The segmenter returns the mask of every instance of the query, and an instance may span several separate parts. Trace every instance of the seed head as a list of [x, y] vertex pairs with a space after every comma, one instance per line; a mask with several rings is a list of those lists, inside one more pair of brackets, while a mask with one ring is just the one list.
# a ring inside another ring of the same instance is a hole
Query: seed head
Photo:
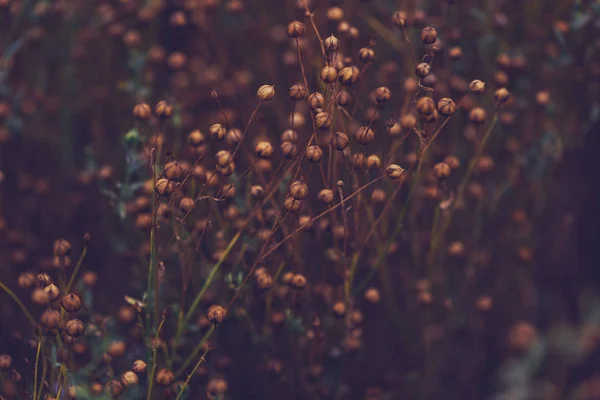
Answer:
[[308, 100], [310, 106], [313, 111], [316, 109], [322, 109], [324, 106], [324, 96], [320, 93], [316, 92], [309, 95]]
[[332, 134], [330, 141], [331, 147], [339, 151], [342, 151], [347, 148], [349, 141], [348, 137], [345, 133], [341, 132], [336, 132]]
[[217, 166], [224, 167], [225, 167], [234, 161], [231, 153], [229, 151], [225, 150], [220, 150], [220, 152], [219, 150], [215, 156], [217, 165]]
[[282, 152], [283, 157], [287, 159], [293, 159], [297, 154], [297, 146], [292, 142], [287, 141], [282, 143], [280, 147]]
[[85, 327], [82, 321], [78, 319], [73, 319], [66, 322], [66, 331], [69, 336], [76, 337], [82, 336], [85, 330]]
[[375, 54], [374, 50], [368, 47], [364, 47], [359, 50], [359, 58], [362, 62], [366, 64], [370, 63], [374, 60], [375, 56]]
[[421, 32], [420, 37], [422, 42], [427, 45], [430, 45], [436, 42], [437, 38], [437, 32], [435, 28], [431, 27], [426, 27], [421, 30]]
[[173, 107], [171, 104], [164, 100], [162, 100], [157, 103], [155, 107], [155, 112], [158, 117], [162, 119], [167, 119], [171, 117], [173, 113]]
[[106, 384], [105, 388], [105, 392], [112, 398], [116, 398], [120, 397], [123, 393], [125, 388], [124, 387], [121, 382], [120, 382], [116, 380], [109, 380]]
[[485, 110], [483, 108], [479, 107], [474, 107], [476, 108], [471, 109], [469, 113], [469, 118], [472, 123], [477, 124], [481, 124], [485, 121], [487, 114]]
[[219, 140], [221, 140], [225, 138], [227, 131], [223, 125], [217, 123], [212, 125], [209, 130], [209, 135], [210, 133], [211, 138]]
[[323, 202], [325, 204], [329, 204], [333, 203], [334, 199], [334, 193], [332, 190], [328, 189], [323, 189], [319, 192], [318, 197], [319, 201]]
[[70, 293], [63, 297], [64, 298], [60, 301], [62, 306], [66, 311], [71, 313], [79, 311], [81, 307], [81, 298], [77, 295], [73, 293]]
[[261, 200], [263, 197], [264, 199], [264, 190], [262, 186], [258, 185], [253, 185], [250, 190], [251, 195], [254, 199]]
[[300, 290], [304, 289], [306, 287], [307, 281], [305, 277], [301, 274], [297, 274], [293, 275], [290, 281], [290, 286], [291, 286], [295, 289]]
[[381, 104], [385, 103], [390, 100], [391, 96], [391, 93], [388, 87], [380, 87], [376, 89], [374, 93], [376, 102], [380, 104]]
[[421, 115], [430, 115], [434, 113], [435, 109], [435, 104], [433, 100], [429, 97], [420, 97], [416, 104], [417, 110]]
[[289, 97], [294, 101], [300, 101], [304, 99], [306, 95], [306, 88], [301, 84], [297, 83], [297, 84], [292, 85], [289, 90]]
[[258, 142], [255, 148], [255, 153], [259, 158], [266, 159], [270, 158], [273, 154], [273, 150], [274, 151], [272, 146], [269, 142], [265, 141]]
[[227, 131], [226, 137], [226, 141], [229, 146], [236, 146], [241, 141], [242, 137], [242, 132], [240, 129], [236, 128], [232, 128]]
[[260, 100], [265, 102], [269, 101], [275, 97], [275, 90], [274, 86], [270, 85], [262, 85], [257, 91], [257, 95]]
[[322, 111], [315, 116], [315, 123], [318, 129], [324, 130], [329, 129], [332, 125], [333, 121], [332, 117], [328, 112]]
[[151, 115], [151, 110], [150, 106], [146, 103], [141, 102], [135, 106], [134, 105], [133, 113], [134, 117], [139, 120], [144, 121], [149, 119]]
[[477, 79], [472, 81], [469, 85], [469, 88], [472, 93], [476, 94], [480, 94], [484, 92], [485, 88], [485, 83], [482, 81]]
[[162, 196], [168, 196], [173, 192], [174, 188], [174, 183], [171, 181], [165, 178], [161, 178], [156, 181], [155, 188], [156, 193]]
[[435, 165], [433, 169], [434, 174], [436, 178], [440, 180], [444, 180], [448, 178], [451, 172], [451, 169], [449, 165], [444, 162], [440, 162]]
[[292, 21], [289, 25], [288, 23], [287, 31], [287, 35], [292, 38], [296, 38], [300, 37], [304, 34], [305, 30], [305, 25], [302, 23], [298, 21]]
[[220, 175], [224, 176], [228, 176], [232, 175], [235, 171], [235, 164], [236, 163], [232, 162], [226, 166], [222, 167], [217, 165], [216, 170]]
[[299, 212], [302, 206], [302, 201], [300, 200], [294, 199], [293, 197], [289, 196], [285, 199], [283, 206], [285, 210], [293, 214]]
[[321, 161], [322, 160], [323, 152], [321, 148], [317, 146], [313, 145], [314, 146], [309, 146], [306, 151], [306, 156], [310, 162], [316, 163]]
[[341, 69], [338, 76], [338, 80], [344, 85], [348, 86], [354, 84], [358, 79], [360, 74], [360, 70], [355, 66], [349, 66]]
[[60, 290], [56, 285], [52, 284], [50, 284], [44, 288], [44, 290], [48, 295], [49, 301], [53, 301], [57, 300], [60, 295]]
[[439, 113], [445, 116], [449, 116], [453, 115], [456, 110], [456, 105], [452, 99], [448, 98], [443, 98], [439, 100], [437, 105], [437, 109]]
[[200, 130], [196, 129], [191, 132], [188, 136], [188, 140], [191, 146], [196, 147], [203, 145], [205, 140], [204, 141], [204, 136]]
[[71, 245], [67, 240], [63, 239], [58, 239], [54, 242], [53, 249], [54, 255], [63, 257], [70, 253], [71, 249]]
[[184, 176], [184, 171], [182, 166], [176, 161], [171, 161], [165, 165], [163, 173], [164, 177], [171, 181], [175, 181], [178, 182], [182, 180]]
[[373, 141], [375, 135], [373, 130], [366, 126], [360, 126], [355, 133], [355, 137], [358, 143], [362, 145], [367, 145]]
[[60, 313], [57, 311], [52, 309], [48, 309], [42, 313], [40, 317], [40, 321], [43, 327], [51, 330], [56, 329], [60, 325], [61, 321]]
[[10, 355], [6, 354], [1, 354], [0, 357], [0, 370], [4, 370], [2, 371], [8, 370], [11, 366], [12, 362], [12, 358]]
[[207, 317], [209, 321], [213, 324], [221, 324], [223, 321], [226, 315], [226, 311], [222, 306], [218, 305], [211, 305], [207, 311]]
[[121, 377], [121, 384], [125, 387], [133, 386], [137, 385], [139, 381], [138, 377], [134, 371], [126, 371]]
[[147, 365], [143, 360], [135, 360], [132, 366], [132, 370], [137, 374], [142, 374], [146, 371]]
[[295, 181], [290, 185], [289, 190], [289, 195], [293, 198], [297, 200], [302, 200], [308, 197], [308, 186], [304, 183], [300, 181]]
[[327, 65], [320, 70], [320, 77], [322, 81], [328, 84], [331, 84], [335, 82], [338, 76], [338, 73], [335, 67]]
[[195, 208], [195, 203], [193, 199], [188, 197], [185, 197], [180, 200], [179, 206], [181, 211], [186, 214], [188, 213]]
[[369, 155], [366, 161], [366, 165], [368, 169], [377, 169], [381, 167], [381, 160], [379, 156], [375, 155]]
[[495, 99], [497, 103], [501, 105], [506, 103], [510, 99], [510, 95], [509, 91], [505, 88], [500, 88], [495, 91], [494, 96]]
[[339, 46], [339, 39], [332, 35], [329, 36], [329, 37], [324, 40], [324, 46], [326, 51], [329, 52], [334, 52], [338, 50]]
[[280, 137], [282, 142], [289, 142], [296, 143], [298, 140], [298, 136], [295, 130], [291, 129], [287, 129], [282, 133]]
[[386, 169], [386, 175], [391, 179], [395, 180], [399, 179], [402, 175], [404, 171], [404, 169], [398, 165], [396, 164], [390, 164]]
[[431, 66], [427, 63], [421, 63], [417, 65], [415, 69], [415, 73], [418, 77], [423, 78], [427, 77], [431, 72]]

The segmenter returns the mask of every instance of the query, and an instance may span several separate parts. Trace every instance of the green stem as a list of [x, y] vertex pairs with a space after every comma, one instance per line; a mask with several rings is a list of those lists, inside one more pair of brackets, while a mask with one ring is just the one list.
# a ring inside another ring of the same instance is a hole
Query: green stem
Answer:
[[152, 353], [151, 368], [151, 372], [149, 376], [149, 386], [148, 390], [147, 399], [150, 400], [152, 392], [154, 380], [154, 377], [157, 365], [157, 344], [160, 332], [163, 326], [165, 319], [163, 318], [160, 323], [157, 329], [154, 342], [152, 345]]
[[191, 362], [197, 355], [200, 351], [205, 342], [209, 339], [214, 332], [216, 325], [213, 325], [202, 338], [191, 352], [189, 357], [184, 361], [182, 365], [175, 374], [176, 378], [180, 376]]
[[[185, 389], [201, 364], [206, 361], [205, 358], [208, 353], [210, 349], [210, 346], [206, 348], [206, 349], [193, 369], [187, 377], [186, 381], [185, 381], [180, 390], [175, 400], [179, 400], [181, 397]], [[209, 332], [213, 331], [215, 326], [213, 324], [213, 326]]]
[[189, 309], [183, 318], [175, 336], [173, 344], [173, 355], [174, 355], [182, 333], [201, 301], [206, 291], [212, 282], [224, 261], [229, 254], [240, 237], [243, 230], [239, 230], [231, 240], [218, 261], [213, 267], [207, 279], [201, 289], [198, 293]]
[[87, 253], [88, 246], [86, 245], [85, 245], [79, 259], [73, 272], [65, 288], [65, 294], [69, 293], [69, 291], [74, 282], [77, 275], [80, 269], [84, 259]]
[[37, 390], [38, 372], [40, 353], [41, 353], [42, 341], [43, 339], [41, 335], [40, 335], [38, 339], [38, 343], [35, 362], [34, 373], [34, 381], [33, 396], [33, 400], [37, 400]]
[[36, 321], [28, 311], [24, 305], [21, 301], [14, 293], [11, 289], [7, 287], [4, 283], [0, 281], [0, 288], [4, 290], [17, 304], [21, 310], [34, 327], [38, 326], [37, 325]]

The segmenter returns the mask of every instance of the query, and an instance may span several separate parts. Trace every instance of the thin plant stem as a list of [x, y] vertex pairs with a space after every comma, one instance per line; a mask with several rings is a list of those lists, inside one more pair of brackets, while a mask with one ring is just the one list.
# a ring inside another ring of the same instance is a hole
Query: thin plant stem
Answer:
[[35, 362], [34, 373], [34, 381], [33, 396], [33, 400], [37, 400], [37, 390], [38, 374], [39, 362], [42, 345], [43, 336], [42, 338], [41, 334], [38, 338], [38, 343]]
[[35, 320], [21, 301], [14, 293], [14, 292], [1, 281], [0, 282], [0, 288], [4, 290], [17, 304], [23, 313], [31, 323], [36, 328], [37, 324]]
[[208, 353], [210, 349], [210, 345], [205, 351], [193, 369], [187, 377], [185, 382], [183, 384], [175, 400], [179, 400], [181, 397], [185, 389], [188, 385], [192, 377], [203, 362], [206, 362], [205, 358]]
[[83, 249], [79, 259], [67, 284], [65, 288], [65, 293], [69, 293], [70, 289], [73, 284], [85, 258], [87, 253], [88, 247], [88, 245], [85, 245]]
[[231, 240], [218, 261], [213, 267], [208, 277], [200, 291], [199, 291], [189, 309], [183, 318], [180, 326], [176, 334], [173, 346], [175, 350], [177, 345], [185, 327], [194, 313], [201, 301], [203, 296], [210, 285], [225, 260], [241, 236], [242, 230], [239, 230]]
[[[200, 351], [205, 342], [212, 336], [217, 326], [213, 324], [211, 327], [201, 339], [191, 352], [187, 359], [183, 362], [180, 368], [176, 371], [175, 376], [176, 378], [180, 376]], [[192, 374], [196, 371], [194, 370]]]
[[151, 372], [149, 376], [147, 400], [150, 400], [152, 392], [154, 380], [155, 373], [157, 365], [157, 348], [156, 344], [158, 341], [159, 335], [165, 321], [164, 317], [160, 323], [157, 329], [155, 336], [155, 340], [152, 346]]

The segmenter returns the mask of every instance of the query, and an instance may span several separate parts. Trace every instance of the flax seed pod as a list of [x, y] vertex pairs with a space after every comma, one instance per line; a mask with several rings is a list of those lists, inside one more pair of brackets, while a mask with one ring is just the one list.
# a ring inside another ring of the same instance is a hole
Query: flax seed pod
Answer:
[[342, 151], [347, 148], [349, 141], [348, 137], [345, 133], [341, 132], [336, 132], [332, 134], [330, 141], [331, 146], [336, 150], [341, 151]]
[[341, 69], [338, 75], [338, 79], [343, 85], [348, 86], [356, 83], [358, 79], [360, 74], [360, 70], [355, 66], [348, 66], [350, 67], [345, 67]]
[[375, 99], [378, 104], [383, 104], [390, 100], [391, 96], [391, 92], [388, 87], [383, 86], [378, 88], [374, 91], [374, 95]]
[[299, 101], [303, 100], [306, 96], [306, 89], [303, 84], [297, 83], [296, 83], [289, 88], [289, 97], [294, 101]]
[[402, 175], [404, 171], [404, 169], [398, 165], [396, 164], [390, 164], [386, 169], [386, 174], [390, 179], [395, 180], [399, 179]]
[[284, 209], [293, 214], [299, 212], [302, 206], [302, 201], [300, 200], [295, 199], [291, 196], [286, 198], [283, 205]]
[[326, 130], [328, 129], [332, 126], [333, 122], [332, 115], [324, 111], [320, 111], [315, 117], [315, 123], [317, 127], [321, 130]]
[[280, 147], [283, 157], [287, 159], [292, 159], [296, 156], [298, 151], [297, 148], [296, 144], [287, 141], [282, 143]]
[[456, 110], [456, 105], [452, 99], [448, 98], [443, 98], [438, 101], [437, 108], [438, 112], [443, 115], [447, 117], [453, 115]]
[[155, 107], [155, 112], [158, 117], [162, 119], [167, 119], [171, 117], [173, 113], [173, 107], [171, 104], [164, 100], [162, 100], [157, 103]]
[[282, 142], [286, 142], [297, 143], [298, 139], [298, 136], [296, 131], [292, 129], [287, 129], [282, 133], [280, 138]]
[[437, 38], [437, 32], [435, 28], [431, 27], [426, 27], [421, 30], [421, 32], [420, 37], [422, 42], [427, 45], [430, 45], [436, 42]]
[[262, 85], [257, 91], [257, 95], [260, 100], [266, 102], [272, 100], [275, 96], [275, 90], [274, 86], [270, 85]]
[[163, 173], [164, 177], [171, 181], [175, 181], [178, 182], [182, 180], [184, 176], [184, 170], [182, 166], [176, 161], [171, 161], [166, 164], [164, 168]]
[[147, 104], [142, 102], [138, 104], [134, 107], [133, 112], [134, 117], [138, 119], [138, 120], [145, 121], [149, 119], [151, 115], [152, 112], [150, 106]]
[[331, 35], [323, 41], [324, 46], [326, 51], [329, 52], [334, 52], [338, 50], [340, 42], [339, 41], [335, 36]]
[[321, 148], [313, 145], [314, 146], [309, 146], [306, 151], [306, 156], [310, 162], [317, 163], [321, 161], [322, 160], [323, 152]]
[[232, 128], [227, 131], [227, 133], [225, 137], [226, 141], [229, 146], [233, 147], [238, 145], [242, 139], [242, 132], [240, 129], [236, 128]]
[[289, 190], [289, 195], [293, 198], [297, 200], [302, 200], [308, 197], [309, 192], [308, 191], [308, 186], [303, 182], [299, 181], [295, 181], [290, 185]]
[[287, 31], [287, 35], [291, 38], [298, 38], [302, 36], [304, 34], [305, 30], [305, 26], [302, 22], [296, 21], [292, 21], [289, 25], [288, 23]]
[[231, 153], [229, 151], [225, 150], [219, 150], [215, 156], [217, 166], [221, 167], [225, 167], [234, 161]]
[[435, 109], [435, 104], [433, 100], [429, 97], [420, 97], [416, 104], [417, 110], [418, 111], [420, 115], [429, 115], [433, 114], [436, 108]]
[[472, 93], [476, 94], [480, 94], [484, 92], [485, 90], [485, 84], [483, 81], [479, 80], [474, 80], [469, 84], [469, 88]]
[[270, 143], [265, 141], [258, 142], [255, 148], [255, 153], [258, 157], [263, 159], [267, 159], [271, 157], [273, 153], [273, 148]]
[[209, 130], [209, 133], [212, 138], [219, 140], [221, 140], [225, 138], [227, 131], [223, 125], [217, 123], [212, 125]]
[[327, 205], [333, 203], [334, 199], [334, 193], [332, 190], [328, 189], [323, 189], [319, 192], [318, 196], [318, 200]]
[[415, 69], [415, 73], [418, 77], [423, 78], [429, 76], [431, 72], [431, 68], [429, 64], [427, 63], [419, 63]]
[[218, 305], [211, 305], [207, 311], [207, 317], [209, 321], [213, 324], [221, 324], [223, 321], [226, 315], [226, 311], [222, 306]]
[[367, 64], [371, 63], [374, 59], [375, 57], [375, 53], [373, 49], [366, 47], [359, 49], [359, 58], [363, 63]]
[[322, 109], [324, 106], [324, 97], [321, 93], [315, 92], [316, 93], [311, 93], [308, 98], [308, 101], [311, 108], [311, 110]]
[[469, 120], [473, 123], [477, 125], [478, 125], [482, 124], [485, 120], [487, 115], [486, 111], [484, 109], [480, 107], [474, 107], [469, 113]]
[[355, 133], [355, 137], [358, 143], [362, 145], [366, 145], [370, 144], [373, 140], [375, 135], [373, 130], [366, 126], [360, 126]]
[[204, 136], [200, 130], [196, 129], [195, 128], [188, 136], [188, 141], [192, 147], [198, 147], [204, 144], [205, 141]]
[[335, 82], [338, 76], [338, 73], [334, 66], [326, 66], [321, 69], [320, 76], [321, 80], [327, 84], [331, 84]]

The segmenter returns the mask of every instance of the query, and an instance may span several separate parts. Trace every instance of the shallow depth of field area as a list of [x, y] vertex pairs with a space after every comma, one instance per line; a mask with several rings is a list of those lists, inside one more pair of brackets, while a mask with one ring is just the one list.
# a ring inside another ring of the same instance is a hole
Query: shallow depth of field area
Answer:
[[600, 1], [566, 0], [0, 0], [0, 399], [351, 400], [600, 400], [600, 277], [596, 235], [600, 200]]

